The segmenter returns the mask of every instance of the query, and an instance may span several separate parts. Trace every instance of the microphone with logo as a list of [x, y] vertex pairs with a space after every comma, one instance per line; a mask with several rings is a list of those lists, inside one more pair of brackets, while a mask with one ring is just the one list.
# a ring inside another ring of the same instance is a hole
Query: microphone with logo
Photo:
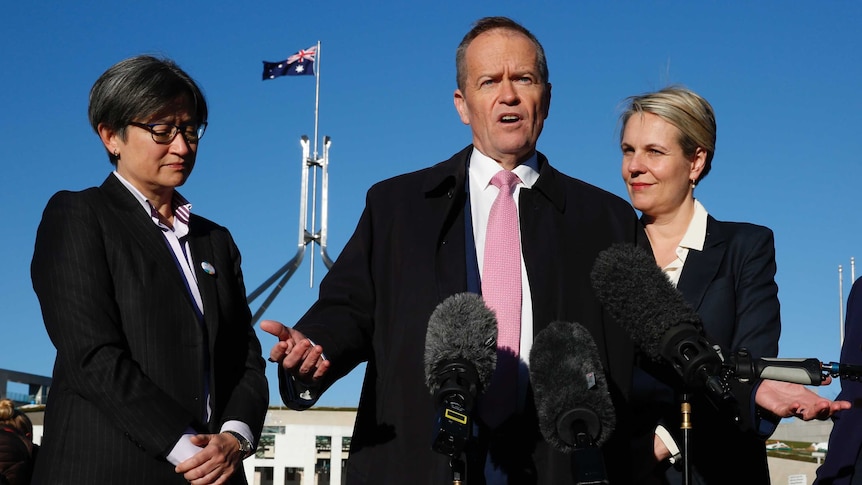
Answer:
[[426, 336], [424, 358], [426, 383], [433, 395], [436, 407], [436, 416], [433, 434], [432, 449], [456, 459], [460, 456], [471, 435], [472, 424], [470, 416], [476, 399], [487, 387], [496, 365], [497, 324], [495, 315], [485, 304], [481, 297], [473, 293], [460, 293], [448, 297], [435, 308], [429, 320]]
[[699, 315], [687, 304], [679, 292], [657, 265], [652, 254], [638, 246], [630, 244], [616, 244], [599, 253], [591, 273], [592, 284], [597, 297], [611, 315], [626, 331], [638, 347], [657, 362], [663, 359], [670, 363], [681, 377], [684, 384], [690, 389], [703, 391], [716, 406], [726, 410], [738, 418], [738, 405], [729, 387], [722, 371], [723, 359], [719, 348], [710, 344], [702, 333], [702, 325]]
[[718, 346], [710, 344], [702, 333], [701, 318], [684, 300], [657, 265], [651, 254], [638, 246], [618, 244], [601, 252], [595, 261], [591, 277], [598, 298], [644, 352], [656, 360], [666, 359], [674, 366], [686, 384], [694, 388], [706, 388], [714, 399], [721, 402], [732, 398], [718, 382], [733, 378], [745, 383], [755, 378], [818, 386], [829, 376], [855, 380], [862, 378], [862, 366], [833, 362], [825, 363], [815, 358], [753, 358], [744, 348], [725, 356]]
[[616, 418], [606, 379], [596, 344], [588, 330], [578, 323], [555, 321], [536, 335], [530, 353], [530, 377], [533, 388], [540, 430], [546, 441], [560, 451], [573, 454], [573, 475], [579, 485], [609, 483], [600, 446], [605, 443], [615, 428]]

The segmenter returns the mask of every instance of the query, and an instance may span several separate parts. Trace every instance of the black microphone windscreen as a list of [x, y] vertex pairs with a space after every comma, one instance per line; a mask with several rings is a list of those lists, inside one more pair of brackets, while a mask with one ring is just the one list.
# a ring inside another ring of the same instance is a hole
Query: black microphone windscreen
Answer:
[[659, 359], [662, 353], [662, 338], [670, 328], [679, 325], [691, 325], [697, 329], [701, 329], [701, 320], [697, 313], [692, 309], [658, 266], [652, 254], [645, 249], [635, 245], [617, 243], [599, 253], [591, 273], [592, 284], [597, 297], [614, 319], [625, 329], [632, 339], [643, 351], [654, 359]]
[[529, 371], [533, 389], [540, 429], [547, 442], [562, 452], [569, 452], [576, 448], [575, 439], [572, 435], [572, 418], [581, 421], [596, 446], [600, 446], [609, 438], [615, 427], [616, 416], [596, 343], [587, 329], [576, 323], [556, 321], [536, 335], [529, 356]]
[[440, 366], [447, 363], [461, 360], [473, 364], [478, 375], [479, 392], [486, 388], [496, 365], [497, 324], [495, 315], [486, 305], [479, 295], [472, 293], [460, 293], [448, 297], [435, 308], [429, 320], [426, 336], [424, 358], [426, 383], [434, 395], [439, 389], [438, 371]]

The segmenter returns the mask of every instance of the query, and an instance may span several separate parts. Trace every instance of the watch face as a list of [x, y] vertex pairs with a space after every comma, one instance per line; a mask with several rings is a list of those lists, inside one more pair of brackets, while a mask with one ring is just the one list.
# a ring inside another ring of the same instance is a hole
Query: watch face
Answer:
[[240, 434], [238, 432], [228, 431], [228, 433], [232, 435], [239, 441], [240, 446], [240, 450], [245, 456], [252, 452], [252, 448], [251, 443], [247, 440]]

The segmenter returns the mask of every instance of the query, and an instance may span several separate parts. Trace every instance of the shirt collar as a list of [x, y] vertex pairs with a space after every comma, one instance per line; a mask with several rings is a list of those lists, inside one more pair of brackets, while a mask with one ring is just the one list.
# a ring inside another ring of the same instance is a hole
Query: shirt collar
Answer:
[[[501, 170], [499, 163], [482, 153], [474, 146], [470, 159], [470, 169], [475, 177], [474, 181], [478, 181], [481, 185], [478, 187], [482, 190], [490, 185], [490, 182], [494, 175]], [[512, 171], [520, 178], [523, 187], [530, 188], [539, 177], [537, 151], [530, 158], [517, 166]]]
[[694, 213], [686, 232], [679, 244], [679, 247], [693, 250], [702, 251], [705, 243], [707, 224], [707, 219], [708, 213], [701, 203], [696, 198], [694, 201]]
[[[172, 211], [174, 214], [174, 231], [178, 237], [182, 237], [188, 233], [188, 226], [192, 204], [178, 192], [174, 191], [172, 199]], [[136, 187], [123, 177], [116, 171], [112, 172], [118, 179], [137, 200], [156, 225], [164, 229], [167, 227], [160, 223], [157, 210], [151, 203]]]

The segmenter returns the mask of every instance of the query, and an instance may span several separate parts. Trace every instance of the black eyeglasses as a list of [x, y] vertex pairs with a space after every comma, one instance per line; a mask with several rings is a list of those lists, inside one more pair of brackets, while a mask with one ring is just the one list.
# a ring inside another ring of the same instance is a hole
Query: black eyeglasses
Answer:
[[207, 126], [207, 121], [200, 124], [189, 124], [180, 126], [164, 123], [154, 123], [148, 124], [130, 121], [129, 120], [128, 125], [135, 126], [146, 130], [150, 132], [154, 141], [159, 144], [169, 144], [174, 140], [178, 133], [182, 132], [185, 139], [189, 144], [197, 144], [204, 134]]

